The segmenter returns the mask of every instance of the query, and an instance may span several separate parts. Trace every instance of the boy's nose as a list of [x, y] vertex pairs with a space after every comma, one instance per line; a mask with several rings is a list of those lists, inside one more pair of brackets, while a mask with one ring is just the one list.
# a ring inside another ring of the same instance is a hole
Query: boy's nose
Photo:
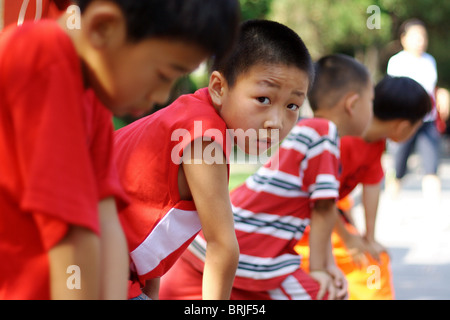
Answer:
[[152, 103], [162, 105], [166, 103], [169, 99], [171, 91], [171, 87], [169, 86], [165, 86], [157, 89], [147, 95], [147, 100]]
[[282, 111], [278, 110], [278, 108], [274, 107], [273, 107], [271, 111], [270, 109], [269, 116], [267, 119], [264, 124], [264, 128], [267, 129], [281, 129], [283, 124], [283, 120]]

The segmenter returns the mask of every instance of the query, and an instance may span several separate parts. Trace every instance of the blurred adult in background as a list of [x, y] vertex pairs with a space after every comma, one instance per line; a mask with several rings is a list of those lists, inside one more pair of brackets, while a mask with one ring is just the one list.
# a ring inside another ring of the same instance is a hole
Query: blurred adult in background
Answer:
[[438, 76], [436, 66], [436, 62], [433, 56], [426, 52], [428, 45], [428, 35], [425, 23], [418, 19], [411, 19], [404, 22], [400, 28], [400, 40], [403, 50], [391, 57], [388, 63], [387, 73], [392, 76], [405, 76], [414, 79], [423, 86], [428, 93], [433, 105], [432, 111], [425, 116], [422, 125], [415, 135], [406, 142], [393, 145], [395, 177], [388, 185], [391, 189], [390, 191], [396, 194], [400, 189], [400, 182], [407, 172], [407, 161], [412, 152], [416, 149], [421, 158], [424, 176], [422, 180], [422, 191], [425, 198], [431, 200], [437, 200], [440, 194], [441, 188], [440, 180], [437, 174], [440, 157], [440, 141], [441, 137], [437, 127], [438, 113], [436, 106], [436, 88]]

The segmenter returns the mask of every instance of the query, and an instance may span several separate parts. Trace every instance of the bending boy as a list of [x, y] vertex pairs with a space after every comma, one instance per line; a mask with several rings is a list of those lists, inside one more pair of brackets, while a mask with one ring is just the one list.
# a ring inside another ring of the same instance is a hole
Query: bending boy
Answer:
[[[339, 135], [362, 135], [370, 120], [372, 112], [373, 87], [367, 69], [355, 60], [342, 54], [322, 58], [316, 65], [316, 79], [309, 95], [310, 104], [315, 113], [316, 118], [300, 120], [283, 142], [278, 152], [271, 160], [231, 193], [236, 233], [241, 252], [231, 299], [320, 299], [324, 297], [331, 299], [343, 299], [346, 295], [346, 281], [335, 265], [331, 252], [330, 234], [337, 217], [335, 201], [338, 197], [339, 155]], [[185, 254], [163, 280], [164, 297], [170, 299], [196, 299], [201, 291], [197, 281], [204, 261], [205, 240], [198, 236]], [[310, 274], [300, 269], [300, 256], [293, 250], [308, 224], [311, 224], [311, 241]]]
[[[362, 204], [364, 208], [366, 227], [365, 234], [360, 235], [352, 221], [349, 210], [342, 210], [342, 219], [338, 219], [333, 237], [333, 251], [338, 265], [346, 276], [349, 284], [349, 298], [361, 300], [377, 300], [394, 299], [394, 293], [389, 257], [384, 247], [375, 240], [375, 229], [378, 204], [384, 172], [382, 166], [381, 159], [386, 147], [386, 139], [390, 139], [395, 142], [405, 141], [411, 137], [422, 124], [422, 118], [430, 111], [432, 107], [428, 94], [418, 82], [406, 77], [393, 77], [387, 76], [376, 85], [373, 109], [374, 117], [367, 131], [363, 137], [344, 137], [341, 141], [342, 174], [340, 179], [339, 198], [344, 199], [354, 190], [357, 185], [362, 184]], [[367, 265], [376, 265], [380, 267], [380, 285], [378, 289], [369, 288], [367, 284], [371, 274], [366, 271]], [[309, 253], [306, 235], [295, 249], [300, 255], [307, 257]], [[302, 268], [307, 269], [307, 259], [302, 259]]]
[[[193, 70], [210, 55], [222, 56], [233, 43], [238, 24], [239, 14], [238, 1], [170, 0], [112, 0], [106, 1], [78, 0], [81, 13], [81, 29], [67, 28], [67, 14], [57, 21], [26, 22], [20, 27], [11, 26], [0, 33], [0, 161], [2, 168], [0, 184], [0, 299], [69, 299], [126, 298], [129, 264], [126, 240], [117, 215], [116, 201], [122, 206], [128, 201], [119, 183], [113, 162], [113, 130], [111, 120], [112, 114], [141, 113], [148, 111], [155, 102], [164, 102], [175, 79], [185, 73]], [[76, 288], [67, 285], [71, 265], [79, 269]]]

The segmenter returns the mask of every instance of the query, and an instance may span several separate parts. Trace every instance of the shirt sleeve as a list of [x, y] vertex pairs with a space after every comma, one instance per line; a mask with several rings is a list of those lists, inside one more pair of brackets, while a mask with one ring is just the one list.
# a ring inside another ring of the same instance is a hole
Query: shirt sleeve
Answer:
[[111, 113], [93, 96], [93, 92], [89, 92], [86, 101], [91, 109], [92, 113], [92, 118], [91, 123], [95, 124], [95, 128], [92, 129], [92, 143], [90, 147], [99, 198], [101, 200], [110, 197], [114, 197], [119, 210], [124, 209], [129, 203], [129, 199], [120, 181], [113, 153], [113, 145], [114, 134]]
[[305, 155], [302, 166], [304, 170], [303, 182], [304, 188], [310, 195], [310, 200], [313, 202], [320, 199], [338, 199], [339, 181], [338, 182], [339, 161], [339, 148], [335, 141], [327, 136], [322, 136], [316, 141], [310, 144], [309, 148]]
[[82, 107], [82, 97], [83, 89], [78, 65], [73, 63], [77, 56], [65, 59], [58, 55], [51, 65], [34, 65], [27, 74], [20, 73], [17, 69], [12, 69], [9, 76], [15, 85], [9, 92], [10, 103], [13, 107], [11, 112], [14, 125], [14, 135], [16, 150], [11, 151], [16, 153], [21, 173], [22, 195], [20, 202], [21, 209], [25, 212], [39, 212], [60, 221], [85, 227], [99, 233], [98, 208], [98, 198], [95, 177], [89, 153], [86, 123]]
[[361, 178], [361, 183], [366, 184], [377, 184], [381, 182], [384, 177], [384, 171], [382, 165], [381, 159], [384, 149], [384, 143], [380, 143], [373, 147], [374, 151], [371, 156], [367, 163], [368, 167], [364, 174]]
[[391, 76], [402, 76], [403, 74], [401, 66], [401, 61], [399, 64], [397, 56], [394, 56], [389, 59], [387, 67], [387, 74]]
[[69, 225], [65, 222], [61, 220], [55, 218], [44, 213], [33, 213], [33, 218], [36, 225], [39, 231], [40, 235], [41, 242], [45, 250], [48, 251], [61, 241], [67, 233], [69, 229]]
[[377, 164], [373, 163], [371, 167], [366, 173], [363, 178], [361, 182], [364, 184], [377, 184], [379, 183], [383, 180], [384, 176], [384, 172], [382, 167], [380, 163]]

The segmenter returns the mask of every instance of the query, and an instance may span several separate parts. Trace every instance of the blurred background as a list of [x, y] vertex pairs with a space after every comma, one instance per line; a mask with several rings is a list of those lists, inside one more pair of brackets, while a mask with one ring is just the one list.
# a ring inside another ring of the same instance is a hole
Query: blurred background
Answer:
[[[324, 55], [334, 53], [344, 53], [355, 57], [369, 68], [375, 82], [381, 79], [386, 73], [387, 64], [390, 57], [401, 50], [399, 38], [399, 27], [406, 19], [417, 18], [425, 22], [428, 32], [429, 39], [428, 52], [437, 60], [438, 78], [438, 86], [442, 88], [450, 88], [450, 1], [446, 0], [311, 0], [240, 0], [243, 20], [252, 19], [268, 19], [277, 21], [290, 27], [300, 35], [308, 47], [314, 60], [318, 59]], [[173, 91], [173, 100], [181, 94], [192, 92], [207, 85], [208, 77], [208, 69], [204, 66], [188, 77], [181, 79]], [[134, 120], [129, 118], [115, 119], [117, 128]], [[165, 106], [158, 106], [154, 111]]]

